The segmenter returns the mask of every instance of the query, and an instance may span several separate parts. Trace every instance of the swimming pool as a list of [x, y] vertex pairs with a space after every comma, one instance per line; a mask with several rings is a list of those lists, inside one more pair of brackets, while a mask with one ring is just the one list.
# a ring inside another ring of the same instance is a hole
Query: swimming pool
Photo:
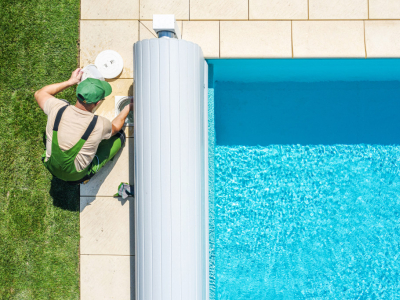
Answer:
[[391, 59], [367, 60], [344, 59], [340, 60], [209, 60], [210, 212], [210, 275], [211, 299], [393, 299], [400, 298], [400, 60]]

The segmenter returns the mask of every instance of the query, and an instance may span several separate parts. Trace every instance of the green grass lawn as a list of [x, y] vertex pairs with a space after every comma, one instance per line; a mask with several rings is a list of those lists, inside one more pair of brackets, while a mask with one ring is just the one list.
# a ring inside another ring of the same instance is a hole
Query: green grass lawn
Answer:
[[[80, 0], [41, 1], [21, 0], [17, 1], [3, 0], [1, 4], [0, 57], [0, 201], [0, 299], [79, 299], [79, 187], [71, 187], [53, 178], [42, 165], [40, 157], [44, 150], [43, 138], [46, 122], [46, 116], [37, 105], [34, 99], [34, 91], [45, 85], [66, 80], [78, 65]], [[73, 102], [75, 89], [69, 88], [57, 96]]]

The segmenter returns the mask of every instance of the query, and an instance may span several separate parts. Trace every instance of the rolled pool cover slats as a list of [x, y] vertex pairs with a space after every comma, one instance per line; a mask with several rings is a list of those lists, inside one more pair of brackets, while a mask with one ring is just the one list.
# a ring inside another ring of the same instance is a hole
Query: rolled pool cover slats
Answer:
[[208, 211], [207, 174], [208, 162], [206, 153], [208, 145], [207, 134], [207, 74], [204, 69], [206, 65], [201, 49], [198, 45], [184, 40], [162, 38], [140, 41], [134, 45], [135, 98], [134, 134], [135, 138], [135, 195], [136, 271], [136, 296], [137, 300], [162, 299], [208, 299]]

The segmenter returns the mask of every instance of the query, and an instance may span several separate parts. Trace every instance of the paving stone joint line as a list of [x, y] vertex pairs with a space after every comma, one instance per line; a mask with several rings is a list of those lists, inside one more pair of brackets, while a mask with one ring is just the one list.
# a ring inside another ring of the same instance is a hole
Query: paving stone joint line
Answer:
[[[156, 39], [157, 37], [153, 32], [153, 30], [150, 30], [144, 23], [140, 21], [140, 23], [153, 35]], [[140, 33], [139, 34], [139, 40], [141, 40], [140, 37]], [[140, 29], [139, 31], [140, 32]]]
[[365, 24], [365, 20], [363, 23], [364, 36], [364, 40], [365, 54], [365, 58], [367, 58], [367, 50], [366, 39]]

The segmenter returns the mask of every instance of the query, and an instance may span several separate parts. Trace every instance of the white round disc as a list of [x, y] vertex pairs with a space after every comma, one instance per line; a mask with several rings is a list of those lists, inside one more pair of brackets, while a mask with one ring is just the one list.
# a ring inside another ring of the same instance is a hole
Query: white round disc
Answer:
[[96, 56], [95, 64], [97, 68], [102, 74], [105, 78], [109, 79], [117, 77], [122, 71], [123, 67], [123, 60], [120, 54], [113, 50], [105, 50], [98, 54], [97, 58]]

